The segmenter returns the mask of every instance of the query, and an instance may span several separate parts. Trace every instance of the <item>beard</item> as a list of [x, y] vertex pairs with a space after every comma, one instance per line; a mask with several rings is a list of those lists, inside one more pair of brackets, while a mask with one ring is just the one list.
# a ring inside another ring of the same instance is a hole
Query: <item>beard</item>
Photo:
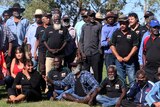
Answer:
[[115, 76], [113, 74], [112, 76], [108, 76], [108, 79], [111, 81], [115, 80]]
[[61, 28], [61, 24], [53, 24], [53, 28], [56, 30], [60, 30]]

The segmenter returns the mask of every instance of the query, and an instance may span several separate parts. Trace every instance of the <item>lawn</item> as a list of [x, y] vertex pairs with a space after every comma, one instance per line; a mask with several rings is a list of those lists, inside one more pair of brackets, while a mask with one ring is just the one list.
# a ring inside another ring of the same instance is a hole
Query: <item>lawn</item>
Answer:
[[[7, 96], [7, 92], [6, 94], [5, 88], [4, 86], [0, 86], [0, 107], [89, 107], [88, 105], [84, 104], [75, 103], [66, 101], [50, 101], [46, 100], [38, 102], [34, 102], [30, 103], [23, 102], [18, 104], [7, 104], [6, 102]], [[103, 71], [103, 80], [106, 76], [106, 71], [104, 66]], [[98, 107], [100, 106], [95, 106]]]

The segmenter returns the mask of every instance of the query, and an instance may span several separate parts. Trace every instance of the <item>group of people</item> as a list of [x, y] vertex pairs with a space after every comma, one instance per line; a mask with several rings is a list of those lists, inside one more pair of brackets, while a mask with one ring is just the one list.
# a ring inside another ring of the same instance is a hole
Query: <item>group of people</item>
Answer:
[[[98, 103], [105, 107], [113, 106], [118, 107], [160, 107], [160, 86], [159, 82], [160, 78], [160, 57], [158, 54], [160, 50], [159, 46], [160, 42], [159, 36], [160, 26], [159, 22], [151, 11], [147, 11], [144, 15], [145, 21], [145, 26], [140, 25], [138, 15], [133, 12], [129, 13], [127, 17], [125, 14], [119, 15], [113, 11], [107, 11], [104, 18], [100, 12], [95, 13], [93, 10], [82, 9], [80, 13], [81, 16], [81, 20], [77, 22], [73, 28], [71, 25], [70, 16], [61, 12], [58, 8], [54, 8], [50, 13], [45, 13], [40, 9], [36, 9], [34, 14], [35, 22], [31, 23], [21, 15], [26, 10], [16, 3], [12, 7], [2, 13], [3, 19], [0, 23], [0, 67], [3, 75], [4, 73], [4, 62], [2, 62], [3, 57], [5, 58], [6, 68], [9, 72], [4, 75], [4, 80], [8, 94], [8, 103], [15, 103], [26, 100], [27, 101], [38, 101], [42, 99], [42, 90], [46, 93], [48, 98], [54, 100], [59, 100], [63, 99], [80, 103], [83, 103], [91, 105]], [[105, 65], [107, 73], [107, 77], [102, 81], [103, 61]]]

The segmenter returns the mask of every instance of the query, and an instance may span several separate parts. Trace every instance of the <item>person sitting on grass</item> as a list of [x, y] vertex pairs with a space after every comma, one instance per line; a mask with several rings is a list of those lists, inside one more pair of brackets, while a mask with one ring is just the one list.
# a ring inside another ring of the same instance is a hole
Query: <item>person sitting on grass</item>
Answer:
[[73, 63], [71, 64], [72, 68], [71, 67], [72, 71], [72, 72], [67, 75], [62, 81], [56, 81], [52, 80], [47, 77], [46, 76], [46, 81], [50, 83], [55, 85], [56, 86], [62, 86], [60, 87], [67, 86], [71, 86], [71, 90], [67, 93], [65, 93], [61, 96], [66, 100], [67, 100], [80, 103], [92, 104], [93, 98], [92, 93], [93, 95], [94, 91], [96, 91], [99, 86], [98, 82], [96, 80], [93, 75], [89, 72], [85, 70], [82, 70], [82, 64], [79, 62], [75, 63]]
[[7, 103], [16, 103], [24, 100], [29, 101], [37, 101], [41, 100], [41, 91], [40, 87], [41, 79], [42, 78], [40, 74], [36, 71], [33, 70], [33, 62], [30, 60], [26, 60], [24, 64], [24, 69], [21, 71], [23, 72], [19, 72], [16, 77], [13, 84], [12, 88], [9, 88], [8, 91], [9, 99], [8, 97]]
[[[54, 68], [50, 69], [52, 70], [48, 72], [48, 77], [52, 80], [56, 81], [60, 81], [62, 80], [71, 72], [69, 68], [67, 67], [62, 66], [62, 58], [58, 57], [56, 57], [53, 59], [54, 61], [53, 60], [54, 64]], [[49, 88], [48, 97], [52, 96], [51, 98], [54, 100], [61, 100], [63, 92], [67, 91], [69, 87], [54, 86], [52, 84]]]
[[154, 84], [153, 82], [149, 81], [148, 82], [147, 76], [144, 70], [138, 70], [136, 74], [136, 81], [132, 87], [131, 85], [131, 87], [127, 93], [127, 99], [124, 99], [122, 102], [122, 106], [125, 107], [149, 107], [146, 100], [145, 99], [146, 96], [152, 88]]
[[114, 65], [109, 65], [107, 71], [108, 75], [109, 76], [105, 78], [100, 85], [100, 88], [97, 89], [98, 96], [97, 94], [96, 98], [97, 102], [101, 104], [102, 104], [103, 107], [107, 107], [116, 105], [114, 106], [116, 107], [120, 107], [122, 99], [123, 99], [126, 93], [126, 89], [125, 82], [120, 79], [117, 74], [116, 66]]

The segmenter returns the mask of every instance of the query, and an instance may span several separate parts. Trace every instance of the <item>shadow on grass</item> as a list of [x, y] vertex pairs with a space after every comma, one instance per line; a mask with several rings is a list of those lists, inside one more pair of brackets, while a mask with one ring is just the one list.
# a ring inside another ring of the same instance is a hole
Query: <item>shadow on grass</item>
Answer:
[[0, 86], [0, 100], [6, 98], [7, 98], [7, 93], [5, 87], [5, 85], [1, 85], [3, 86]]

